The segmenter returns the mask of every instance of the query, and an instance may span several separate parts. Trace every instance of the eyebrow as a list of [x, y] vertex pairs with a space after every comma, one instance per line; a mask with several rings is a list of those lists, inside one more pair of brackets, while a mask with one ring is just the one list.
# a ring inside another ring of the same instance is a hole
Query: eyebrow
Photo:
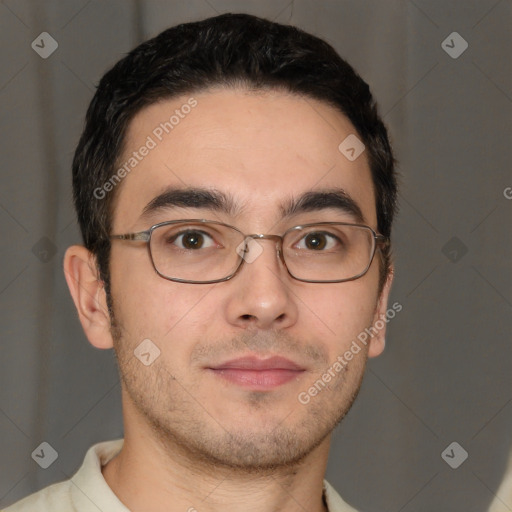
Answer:
[[297, 198], [291, 198], [285, 204], [281, 205], [281, 213], [284, 218], [292, 217], [301, 213], [311, 212], [326, 209], [334, 209], [349, 215], [358, 223], [364, 223], [365, 219], [361, 209], [357, 202], [343, 189], [339, 188], [332, 188], [328, 189], [308, 191]]
[[[161, 211], [171, 209], [176, 207], [206, 209], [226, 214], [232, 217], [240, 215], [245, 208], [230, 195], [218, 190], [195, 187], [178, 188], [170, 187], [150, 201], [145, 207], [141, 216], [143, 218], [147, 218]], [[312, 212], [327, 209], [333, 209], [349, 215], [358, 223], [364, 223], [365, 220], [359, 205], [343, 188], [329, 188], [327, 189], [315, 190], [306, 192], [296, 198], [292, 197], [286, 200], [279, 207], [281, 215], [283, 219], [294, 217], [302, 213]]]

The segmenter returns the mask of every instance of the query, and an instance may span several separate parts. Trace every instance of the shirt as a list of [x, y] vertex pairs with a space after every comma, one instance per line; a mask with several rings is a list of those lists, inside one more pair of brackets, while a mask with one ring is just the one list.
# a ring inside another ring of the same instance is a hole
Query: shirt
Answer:
[[[125, 440], [120, 439], [96, 444], [89, 448], [82, 465], [72, 478], [68, 480], [51, 485], [27, 497], [8, 507], [3, 512], [96, 512], [100, 510], [104, 512], [130, 512], [128, 508], [120, 501], [108, 485], [100, 469], [119, 453]], [[328, 482], [324, 480], [324, 494], [329, 512], [358, 512], [344, 501]]]
[[511, 510], [512, 506], [512, 450], [509, 456], [508, 466], [503, 479], [499, 488], [487, 512], [502, 512], [506, 510]]

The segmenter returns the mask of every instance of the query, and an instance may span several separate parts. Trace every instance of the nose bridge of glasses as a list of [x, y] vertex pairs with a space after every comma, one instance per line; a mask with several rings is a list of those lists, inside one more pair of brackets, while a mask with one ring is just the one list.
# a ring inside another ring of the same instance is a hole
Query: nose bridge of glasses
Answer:
[[248, 247], [250, 240], [272, 240], [275, 242], [275, 246], [277, 250], [278, 256], [284, 264], [284, 261], [282, 247], [283, 237], [279, 235], [267, 234], [250, 234], [245, 236], [245, 242]]

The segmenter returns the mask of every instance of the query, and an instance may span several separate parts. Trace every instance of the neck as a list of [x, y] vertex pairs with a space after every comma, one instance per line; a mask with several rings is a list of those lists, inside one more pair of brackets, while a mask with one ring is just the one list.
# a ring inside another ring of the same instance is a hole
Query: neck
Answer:
[[329, 436], [302, 461], [296, 465], [262, 471], [227, 468], [186, 453], [171, 440], [156, 438], [153, 430], [141, 424], [135, 425], [131, 422], [131, 427], [125, 424], [125, 440], [121, 452], [101, 469], [107, 483], [120, 500], [133, 512], [232, 512], [242, 510], [249, 512], [265, 512], [278, 510], [282, 512], [327, 512], [323, 501], [323, 478], [325, 473], [330, 440]]

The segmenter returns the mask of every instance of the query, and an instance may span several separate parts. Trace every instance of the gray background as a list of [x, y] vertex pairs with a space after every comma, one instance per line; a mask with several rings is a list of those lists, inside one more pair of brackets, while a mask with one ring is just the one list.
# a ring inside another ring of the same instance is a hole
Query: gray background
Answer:
[[[369, 81], [391, 133], [401, 172], [400, 214], [395, 229], [396, 278], [391, 298], [404, 308], [389, 324], [385, 354], [370, 362], [359, 399], [337, 430], [326, 476], [348, 502], [365, 512], [485, 511], [494, 498], [505, 473], [512, 440], [511, 329], [511, 202], [503, 193], [512, 183], [511, 163], [512, 85], [512, 0], [362, 1], [224, 1], [220, 0], [156, 1], [47, 1], [5, 0], [0, 3], [0, 101], [1, 105], [0, 270], [0, 454], [0, 507], [72, 474], [80, 465], [87, 448], [93, 443], [122, 436], [120, 390], [112, 353], [93, 349], [82, 334], [60, 267], [66, 246], [80, 241], [71, 202], [70, 164], [88, 103], [103, 72], [138, 43], [171, 25], [225, 12], [247, 12], [299, 26], [326, 39]], [[31, 452], [45, 440], [60, 454], [56, 462], [44, 471], [31, 459]], [[470, 454], [458, 470], [449, 467], [440, 454], [455, 440]], [[46, 61], [30, 45], [42, 31], [49, 32], [60, 46]], [[441, 43], [455, 30], [470, 44], [457, 60], [444, 51]], [[512, 496], [501, 496], [494, 511], [512, 510]]]

